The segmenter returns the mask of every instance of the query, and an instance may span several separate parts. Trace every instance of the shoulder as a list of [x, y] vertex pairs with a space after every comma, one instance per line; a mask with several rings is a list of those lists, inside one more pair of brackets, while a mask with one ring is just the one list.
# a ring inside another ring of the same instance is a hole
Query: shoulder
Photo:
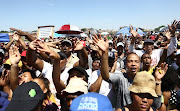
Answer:
[[71, 57], [74, 59], [78, 59], [79, 61], [79, 59], [75, 54], [71, 54]]

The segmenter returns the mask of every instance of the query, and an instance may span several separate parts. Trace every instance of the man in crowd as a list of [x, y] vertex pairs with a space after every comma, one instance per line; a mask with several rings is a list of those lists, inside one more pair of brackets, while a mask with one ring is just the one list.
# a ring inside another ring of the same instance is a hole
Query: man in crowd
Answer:
[[[131, 33], [133, 37], [131, 41], [130, 47], [129, 48], [130, 52], [134, 52], [135, 53], [141, 58], [141, 56], [145, 53], [147, 53], [151, 55], [152, 62], [151, 63], [151, 67], [156, 66], [160, 60], [160, 56], [162, 55], [163, 51], [163, 49], [154, 49], [154, 41], [150, 39], [146, 39], [144, 42], [144, 47], [143, 49], [145, 50], [135, 50], [134, 48], [134, 44], [138, 35], [137, 29], [136, 32], [131, 25], [130, 27], [130, 33]], [[169, 25], [169, 30], [171, 34], [172, 35], [168, 34], [166, 35], [168, 43], [170, 42], [170, 46], [169, 44], [167, 51], [167, 56], [171, 55], [176, 49], [177, 47], [177, 38], [175, 36], [176, 27], [178, 23], [177, 21], [174, 21], [172, 25], [170, 27]]]
[[[133, 53], [128, 55], [126, 59], [126, 63], [127, 73], [121, 74], [113, 74], [109, 73], [108, 68], [108, 53], [109, 45], [107, 39], [108, 38], [105, 38], [105, 42], [101, 37], [99, 39], [96, 35], [96, 37], [93, 37], [94, 41], [95, 44], [100, 48], [102, 52], [101, 65], [101, 69], [102, 78], [107, 81], [114, 84], [115, 86], [116, 91], [117, 95], [116, 104], [116, 108], [118, 108], [122, 106], [126, 106], [127, 105], [132, 103], [130, 102], [132, 102], [130, 97], [130, 93], [128, 89], [132, 82], [136, 74], [140, 69], [140, 59], [137, 55]], [[162, 77], [163, 77], [167, 70], [167, 65], [163, 64], [161, 67], [156, 69], [155, 75], [155, 79], [158, 84], [156, 87], [156, 92], [158, 96], [159, 94], [158, 102], [155, 104], [157, 108], [159, 108], [161, 104], [160, 102], [161, 100], [161, 82], [160, 82]], [[160, 68], [162, 70], [163, 70], [160, 74], [159, 72]]]

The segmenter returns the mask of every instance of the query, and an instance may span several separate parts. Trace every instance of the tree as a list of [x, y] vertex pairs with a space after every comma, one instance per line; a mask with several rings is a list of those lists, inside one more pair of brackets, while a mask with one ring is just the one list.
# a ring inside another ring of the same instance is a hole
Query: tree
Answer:
[[7, 31], [2, 31], [4, 30], [0, 31], [0, 33], [10, 33]]
[[161, 28], [166, 27], [165, 25], [162, 25], [158, 27], [153, 30], [159, 32]]

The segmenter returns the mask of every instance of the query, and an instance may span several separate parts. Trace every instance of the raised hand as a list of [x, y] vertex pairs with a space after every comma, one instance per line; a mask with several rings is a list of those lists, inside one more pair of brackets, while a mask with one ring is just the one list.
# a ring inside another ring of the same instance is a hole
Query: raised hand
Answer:
[[17, 47], [15, 46], [11, 47], [10, 46], [9, 55], [10, 62], [12, 65], [17, 64], [18, 64], [21, 58], [21, 56]]
[[30, 41], [29, 47], [30, 49], [36, 51], [34, 50], [38, 50], [36, 49], [40, 46], [38, 46], [38, 41], [41, 41], [37, 39], [35, 40], [31, 42]]
[[13, 37], [14, 40], [17, 41], [19, 40], [20, 36], [18, 34], [14, 34]]
[[104, 52], [108, 52], [109, 48], [109, 45], [108, 40], [105, 36], [105, 42], [99, 33], [99, 39], [98, 36], [95, 34], [94, 33], [93, 40], [94, 40], [93, 43], [98, 46], [101, 51]]
[[171, 26], [168, 24], [169, 30], [174, 38], [175, 35], [175, 33], [178, 23], [179, 25], [179, 21], [174, 20]]
[[128, 26], [130, 27], [130, 31], [129, 31], [132, 35], [132, 36], [136, 38], [138, 35], [138, 28], [135, 29], [137, 30], [134, 30], [132, 25]]
[[168, 40], [170, 40], [171, 36], [171, 34], [167, 28], [165, 31], [164, 29], [163, 35], [167, 37]]
[[45, 43], [41, 41], [37, 41], [39, 47], [37, 47], [37, 52], [45, 52], [49, 54], [50, 58], [55, 59], [60, 59], [60, 58], [59, 54], [50, 49]]
[[18, 29], [13, 28], [9, 28], [12, 30], [17, 32], [16, 33], [19, 35], [23, 35], [21, 36], [28, 35], [26, 33]]
[[163, 63], [158, 67], [156, 68], [155, 73], [155, 77], [156, 81], [160, 81], [164, 76], [166, 73], [168, 68], [168, 64], [164, 63]]
[[83, 45], [83, 44], [80, 40], [76, 38], [73, 42], [74, 42], [74, 49], [75, 51], [80, 50], [82, 50], [84, 46]]

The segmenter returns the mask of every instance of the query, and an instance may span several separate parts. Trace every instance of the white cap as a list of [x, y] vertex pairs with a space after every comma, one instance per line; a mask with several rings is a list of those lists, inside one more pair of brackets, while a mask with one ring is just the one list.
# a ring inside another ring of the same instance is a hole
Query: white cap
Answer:
[[180, 49], [178, 49], [176, 53], [176, 55], [179, 55], [180, 53]]
[[117, 43], [117, 47], [122, 46], [124, 47], [124, 44], [122, 42], [118, 42], [120, 43]]
[[108, 43], [112, 43], [113, 45], [113, 41], [111, 40], [109, 40]]
[[0, 49], [0, 51], [4, 56], [4, 50], [2, 49]]

